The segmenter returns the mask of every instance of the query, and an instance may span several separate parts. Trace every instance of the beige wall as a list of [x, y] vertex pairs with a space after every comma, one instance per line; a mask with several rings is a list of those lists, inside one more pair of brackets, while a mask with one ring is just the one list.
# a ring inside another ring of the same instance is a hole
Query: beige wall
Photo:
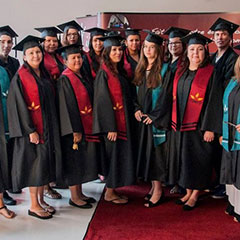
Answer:
[[140, 11], [147, 12], [212, 12], [225, 12], [240, 11], [240, 0], [228, 0], [226, 1], [220, 0], [149, 0], [145, 1], [141, 0], [123, 0], [119, 1], [113, 0], [37, 0], [0, 0], [0, 26], [8, 24], [12, 26], [17, 31], [20, 36], [20, 40], [24, 35], [30, 34], [38, 34], [32, 29], [35, 27], [39, 27], [58, 24], [72, 19], [76, 17], [84, 16], [87, 14], [96, 14], [97, 12], [110, 11], [125, 11], [136, 12]]

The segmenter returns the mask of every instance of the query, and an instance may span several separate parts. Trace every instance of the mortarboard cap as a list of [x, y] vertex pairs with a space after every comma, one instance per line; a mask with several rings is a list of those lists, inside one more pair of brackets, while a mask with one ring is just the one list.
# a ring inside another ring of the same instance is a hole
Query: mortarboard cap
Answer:
[[148, 33], [148, 34], [145, 39], [146, 41], [156, 43], [154, 44], [162, 45], [164, 39], [159, 35], [152, 32], [148, 30], [143, 30], [143, 31]]
[[167, 29], [164, 33], [164, 35], [168, 35], [168, 38], [172, 38], [179, 37], [181, 38], [185, 36], [189, 33], [190, 33], [190, 30], [185, 29], [176, 27], [171, 27]]
[[17, 33], [8, 25], [1, 27], [0, 28], [0, 36], [5, 35], [7, 35], [11, 37], [11, 38], [18, 37]]
[[53, 37], [57, 37], [58, 32], [59, 33], [62, 33], [62, 31], [55, 27], [43, 27], [41, 28], [33, 28], [36, 30], [40, 32], [41, 34], [41, 38], [45, 38], [47, 36]]
[[27, 48], [37, 47], [35, 46], [40, 46], [40, 43], [44, 41], [45, 39], [37, 37], [30, 35], [28, 35], [28, 36], [21, 40], [13, 49], [16, 50], [25, 52], [25, 50], [29, 49]]
[[126, 29], [125, 30], [125, 34], [126, 38], [131, 35], [140, 35], [140, 32], [139, 31], [143, 30], [141, 29], [134, 29], [128, 28]]
[[69, 29], [71, 28], [76, 29], [79, 31], [83, 30], [83, 29], [75, 20], [71, 20], [73, 21], [70, 21], [56, 26], [59, 28], [64, 32], [65, 32]]
[[199, 33], [195, 32], [196, 33], [189, 34], [186, 36], [182, 38], [181, 37], [181, 41], [189, 45], [194, 44], [200, 44], [204, 46], [207, 44], [212, 42], [212, 40]]
[[239, 26], [239, 25], [236, 24], [221, 18], [218, 18], [215, 22], [210, 28], [210, 30], [215, 31], [221, 30], [225, 30], [229, 32], [230, 36], [231, 35], [236, 31]]
[[70, 44], [72, 45], [65, 46], [57, 49], [56, 52], [60, 54], [64, 53], [66, 57], [71, 54], [81, 53], [82, 45], [80, 44]]
[[104, 42], [104, 48], [112, 46], [121, 46], [121, 40], [123, 40], [123, 37], [120, 35], [109, 35], [111, 36], [107, 36], [99, 38], [98, 39]]
[[100, 35], [104, 36], [108, 31], [107, 30], [95, 27], [92, 28], [84, 30], [86, 32], [90, 33], [91, 37], [95, 36]]

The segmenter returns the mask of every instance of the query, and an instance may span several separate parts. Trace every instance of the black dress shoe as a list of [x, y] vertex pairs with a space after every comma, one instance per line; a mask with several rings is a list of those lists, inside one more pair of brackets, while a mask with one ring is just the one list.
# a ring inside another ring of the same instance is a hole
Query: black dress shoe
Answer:
[[93, 198], [91, 197], [89, 197], [85, 199], [81, 199], [84, 201], [90, 204], [96, 203], [96, 200]]
[[86, 202], [86, 204], [80, 205], [79, 205], [75, 203], [70, 199], [69, 200], [69, 205], [79, 208], [88, 209], [92, 208], [92, 205], [91, 204]]
[[22, 192], [22, 190], [18, 190], [14, 191], [11, 189], [9, 189], [8, 192], [14, 194], [21, 194]]
[[165, 196], [163, 191], [162, 194], [159, 200], [155, 203], [154, 203], [151, 201], [150, 200], [146, 202], [148, 204], [148, 208], [151, 208], [156, 207], [163, 203], [165, 200]]
[[11, 205], [9, 206], [16, 205], [17, 201], [16, 203], [16, 199], [15, 201], [12, 197], [10, 197], [6, 191], [3, 193], [3, 198], [5, 205], [9, 205], [7, 206]]
[[194, 206], [190, 206], [186, 204], [183, 205], [183, 210], [186, 211], [190, 211], [197, 207], [198, 206], [198, 202], [196, 202]]
[[178, 199], [174, 202], [178, 205], [183, 205], [188, 201], [183, 201], [180, 199]]

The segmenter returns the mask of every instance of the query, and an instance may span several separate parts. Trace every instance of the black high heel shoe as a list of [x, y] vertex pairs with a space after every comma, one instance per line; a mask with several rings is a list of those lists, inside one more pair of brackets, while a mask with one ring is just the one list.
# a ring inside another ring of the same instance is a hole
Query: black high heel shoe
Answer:
[[191, 206], [186, 204], [183, 205], [183, 210], [186, 211], [190, 211], [197, 207], [198, 207], [198, 201], [196, 201], [194, 205], [195, 206]]
[[162, 194], [158, 201], [155, 203], [153, 203], [153, 202], [149, 200], [145, 203], [149, 205], [148, 206], [144, 205], [145, 207], [150, 208], [156, 207], [163, 203], [165, 200], [165, 196], [163, 191]]
[[149, 201], [152, 196], [152, 195], [148, 193], [148, 194], [145, 195], [144, 198], [145, 201]]
[[188, 200], [184, 201], [180, 200], [182, 199], [178, 199], [174, 202], [178, 205], [184, 205], [187, 201]]

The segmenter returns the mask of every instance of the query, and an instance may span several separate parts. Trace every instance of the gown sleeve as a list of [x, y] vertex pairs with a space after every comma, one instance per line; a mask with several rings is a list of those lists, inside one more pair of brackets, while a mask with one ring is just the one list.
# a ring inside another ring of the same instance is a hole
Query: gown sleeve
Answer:
[[24, 97], [20, 78], [18, 74], [16, 74], [11, 82], [8, 95], [7, 104], [8, 118], [9, 128], [10, 138], [20, 137], [28, 135], [36, 130], [33, 123], [28, 110]]
[[60, 121], [61, 135], [63, 136], [76, 132], [83, 132], [83, 128], [79, 111], [77, 101], [75, 96], [74, 91], [67, 76], [61, 75], [58, 82], [58, 93], [59, 109]]
[[221, 134], [222, 130], [222, 124], [223, 108], [222, 104], [223, 94], [223, 90], [216, 77], [216, 72], [213, 72], [213, 73], [209, 82], [209, 85], [206, 93], [207, 95], [207, 101], [203, 115], [201, 123], [201, 130], [204, 131], [211, 131], [217, 134]]
[[109, 132], [116, 132], [117, 130], [116, 122], [112, 103], [109, 92], [109, 90], [107, 82], [108, 81], [106, 72], [103, 70], [99, 70], [99, 71], [94, 82], [94, 94], [93, 115], [93, 134], [106, 134]]

